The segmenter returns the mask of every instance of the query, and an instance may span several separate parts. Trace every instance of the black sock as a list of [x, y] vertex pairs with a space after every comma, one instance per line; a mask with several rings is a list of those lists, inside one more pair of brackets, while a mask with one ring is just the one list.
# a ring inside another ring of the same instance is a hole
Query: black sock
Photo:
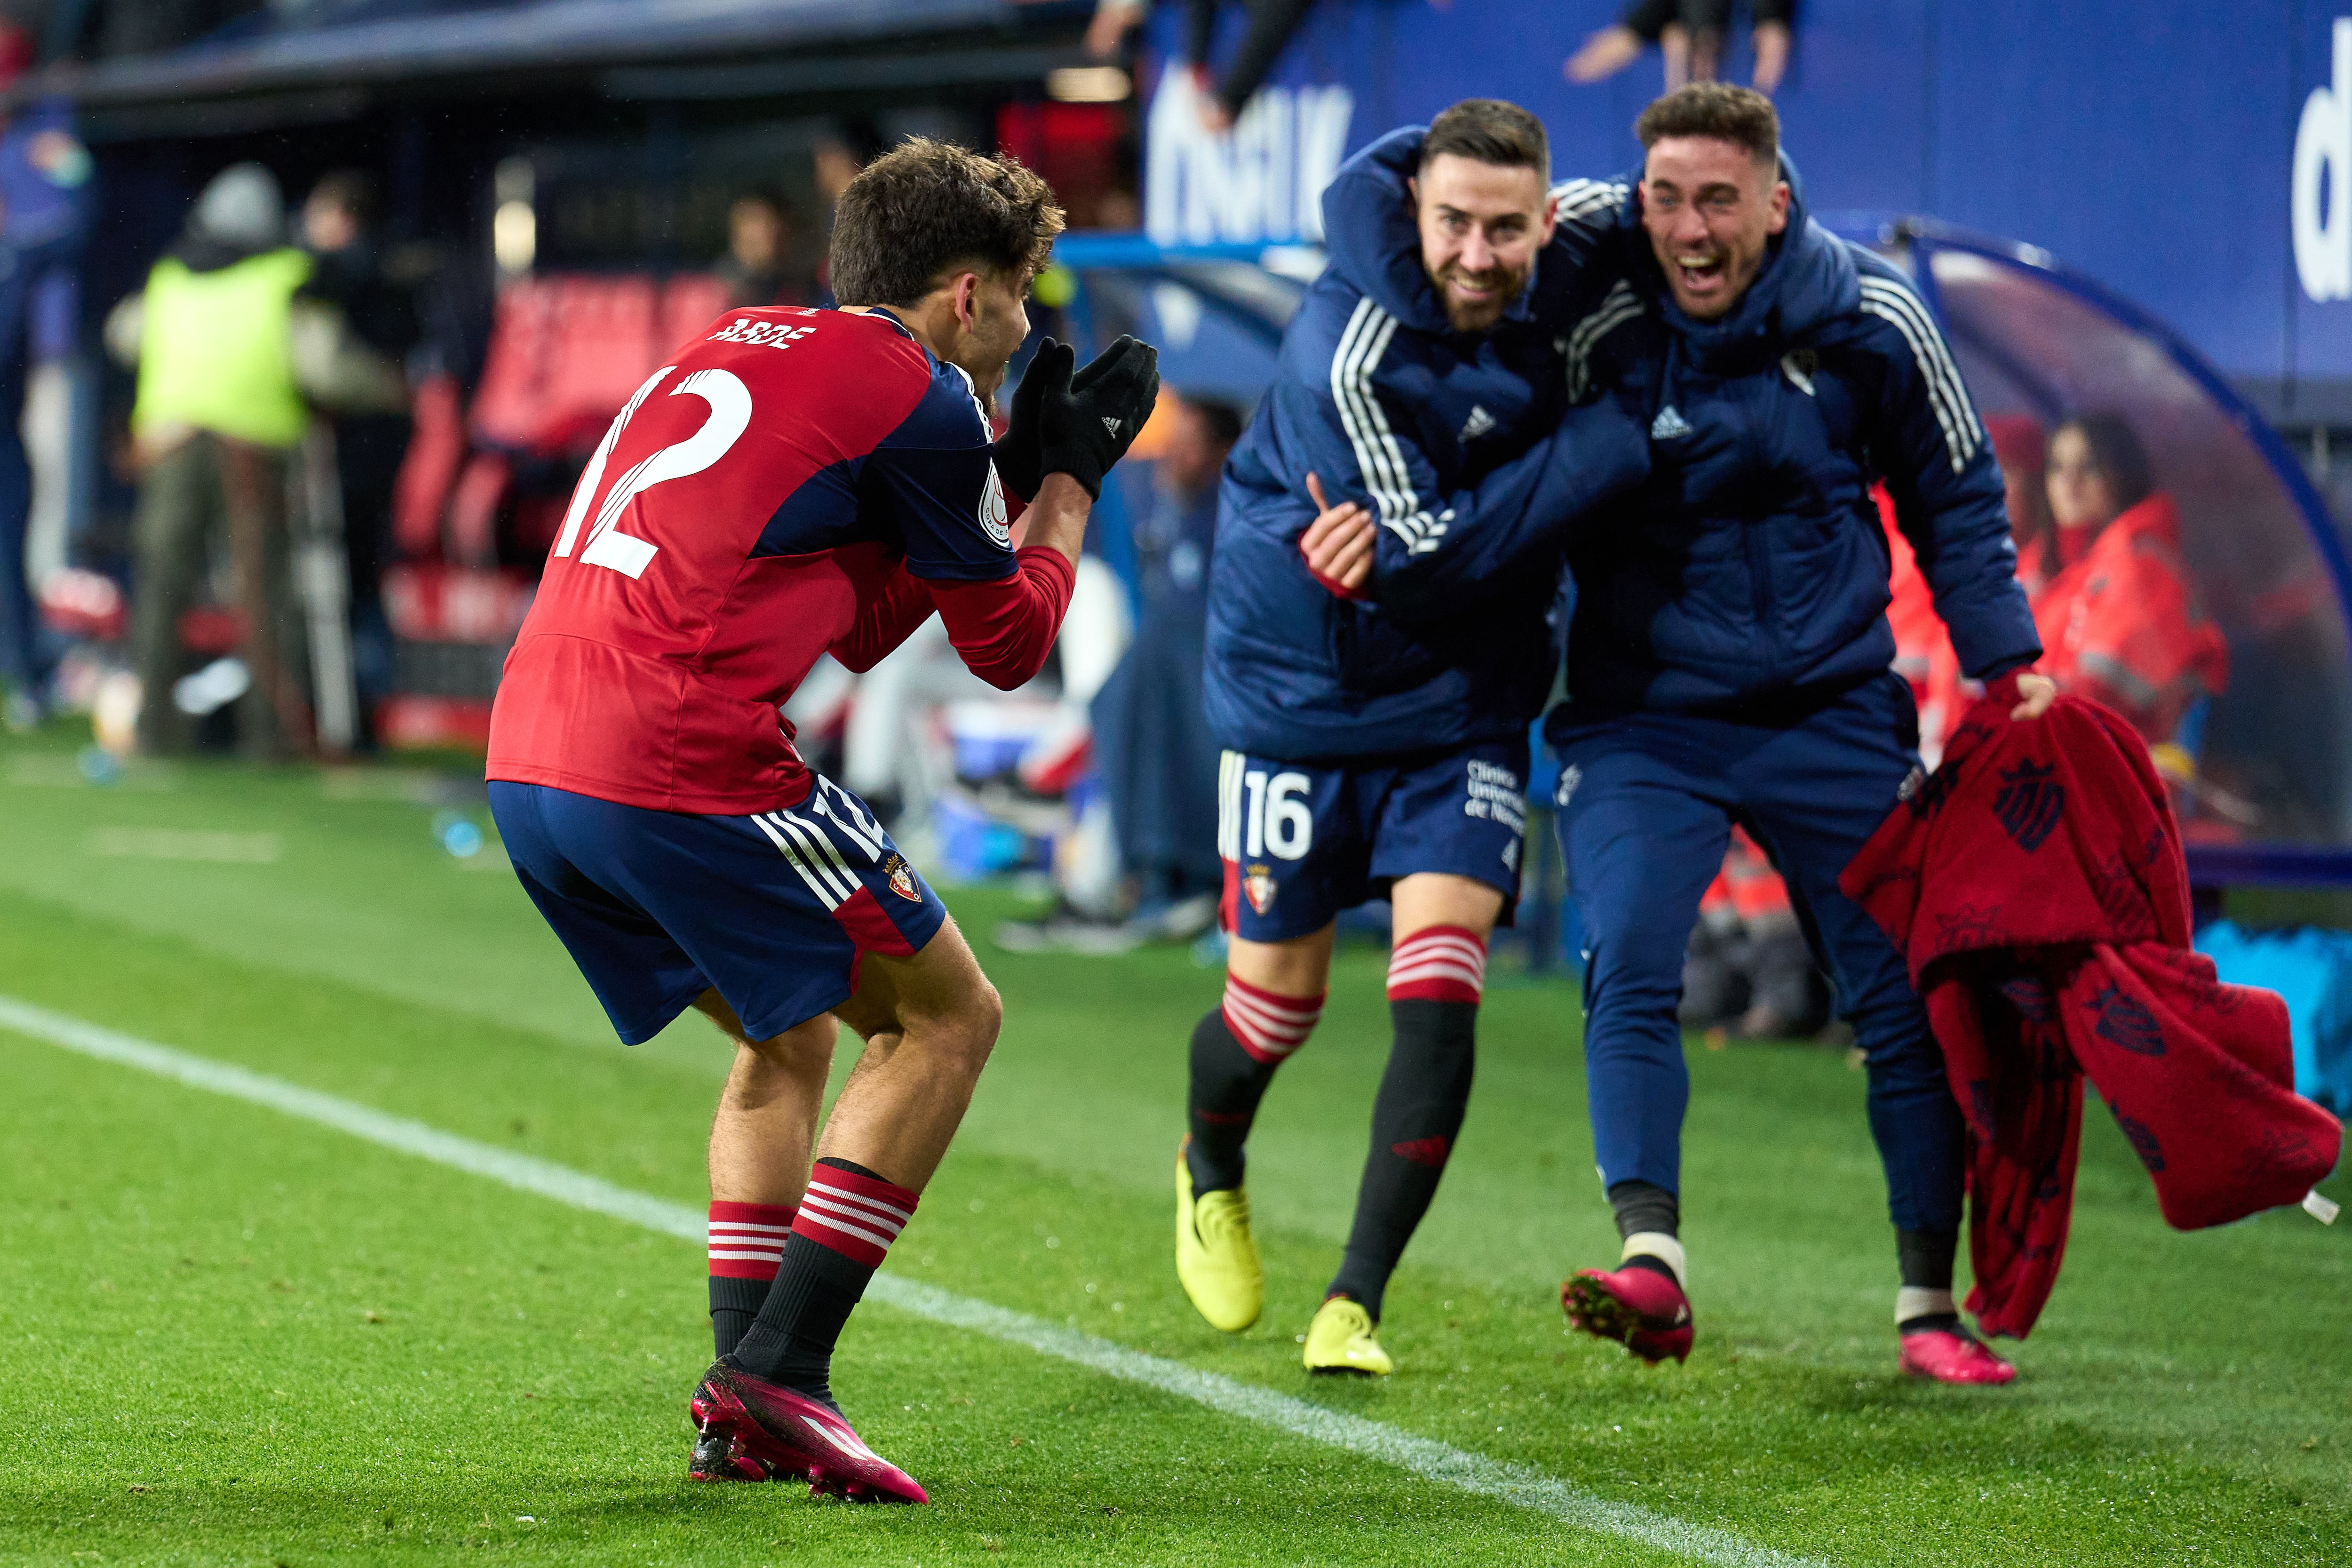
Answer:
[[1640, 1233], [1660, 1233], [1678, 1238], [1679, 1210], [1677, 1194], [1660, 1186], [1636, 1180], [1627, 1180], [1608, 1187], [1607, 1195], [1614, 1212], [1622, 1240]]
[[[754, 1321], [727, 1359], [751, 1375], [790, 1388], [838, 1410], [829, 1386], [830, 1363], [838, 1336], [883, 1258], [882, 1247], [870, 1248], [871, 1261], [862, 1261], [796, 1228], [786, 1242], [778, 1273]], [[818, 1160], [797, 1226], [810, 1223], [810, 1205], [824, 1185], [827, 1166], [885, 1187], [887, 1179], [852, 1162], [828, 1157]], [[911, 1212], [916, 1194], [895, 1187], [887, 1189], [898, 1207]], [[898, 1226], [891, 1225], [886, 1240], [895, 1238]]]
[[[1958, 1240], [1958, 1229], [1946, 1231], [1906, 1230], [1897, 1227], [1896, 1236], [1901, 1284], [1906, 1287], [1949, 1292], [1953, 1284]], [[1898, 1323], [1898, 1332], [1904, 1334], [1937, 1331], [1955, 1331], [1961, 1326], [1956, 1310], [1916, 1315]]]
[[1949, 1291], [1953, 1284], [1958, 1240], [1958, 1231], [1918, 1231], [1897, 1228], [1896, 1234], [1900, 1282], [1906, 1287]]
[[1474, 1076], [1477, 1005], [1470, 1002], [1401, 999], [1391, 1001], [1394, 1041], [1374, 1105], [1371, 1141], [1350, 1234], [1341, 1265], [1327, 1294], [1346, 1296], [1359, 1302], [1376, 1321], [1381, 1315], [1385, 1287], [1414, 1230], [1429, 1208], [1463, 1120]]
[[751, 1324], [771, 1290], [771, 1280], [731, 1278], [713, 1275], [709, 1279], [709, 1314], [713, 1330], [716, 1356], [724, 1357], [735, 1349]]
[[1221, 1007], [1210, 1010], [1196, 1025], [1191, 1041], [1187, 1164], [1197, 1194], [1241, 1187], [1245, 1169], [1244, 1147], [1259, 1105], [1279, 1063], [1255, 1058], [1234, 1037]]

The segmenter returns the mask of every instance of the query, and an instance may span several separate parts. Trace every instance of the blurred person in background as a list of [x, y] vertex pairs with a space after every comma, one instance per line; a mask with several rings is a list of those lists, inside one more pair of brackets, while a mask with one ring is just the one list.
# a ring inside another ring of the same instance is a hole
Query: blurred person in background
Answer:
[[145, 289], [117, 307], [106, 326], [110, 349], [137, 367], [137, 395], [131, 425], [141, 481], [134, 529], [133, 641], [143, 696], [139, 722], [140, 749], [151, 754], [184, 753], [194, 745], [194, 712], [212, 699], [174, 700], [184, 668], [180, 620], [203, 596], [216, 537], [228, 536], [242, 619], [244, 685], [225, 670], [220, 695], [239, 701], [239, 740], [251, 754], [278, 757], [308, 745], [310, 715], [302, 687], [305, 630], [291, 582], [286, 495], [289, 456], [302, 438], [308, 416], [295, 372], [291, 323], [294, 297], [312, 275], [311, 258], [289, 243], [284, 201], [275, 174], [248, 162], [224, 170], [205, 188], [182, 234], [151, 272]]
[[2069, 416], [2054, 429], [2049, 442], [2046, 482], [2051, 521], [2047, 578], [2033, 605], [2037, 628], [2047, 651], [2040, 668], [2066, 692], [2094, 698], [2125, 715], [2152, 748], [2182, 742], [2158, 758], [2170, 777], [2189, 764], [2195, 738], [2183, 733], [2183, 721], [2200, 700], [2227, 689], [2230, 653], [2221, 632], [2202, 613], [2179, 550], [2179, 517], [2170, 496], [2155, 489], [2146, 448], [2127, 422], [2113, 413], [2091, 412]]
[[841, 196], [863, 168], [881, 151], [881, 138], [870, 124], [860, 118], [842, 121], [817, 140], [811, 152], [812, 177], [824, 207], [824, 226], [829, 241], [825, 252], [819, 257], [815, 272], [816, 303], [832, 306], [830, 237]]
[[381, 574], [392, 547], [393, 503], [397, 476], [414, 429], [400, 369], [423, 338], [414, 291], [388, 274], [378, 237], [378, 204], [374, 182], [357, 171], [340, 171], [325, 176], [312, 188], [302, 208], [302, 243], [312, 258], [312, 271], [299, 298], [323, 303], [339, 312], [358, 346], [382, 361], [380, 407], [347, 407], [333, 416], [332, 442], [349, 587], [348, 608], [358, 700], [359, 747], [373, 746], [371, 718], [376, 704], [391, 693], [394, 643], [382, 603]]
[[757, 189], [739, 195], [729, 208], [729, 248], [711, 269], [728, 289], [728, 309], [803, 305], [808, 301], [791, 269], [794, 233], [789, 204], [779, 193]]
[[[1221, 80], [1208, 65], [1221, 8], [1218, 0], [1189, 0], [1185, 69], [1193, 87], [1199, 116], [1205, 130], [1220, 134], [1230, 130], [1268, 76], [1282, 51], [1311, 9], [1312, 0], [1246, 0], [1247, 31]], [[1097, 59], [1117, 57], [1129, 33], [1141, 26], [1149, 11], [1148, 0], [1100, 0], [1086, 36], [1086, 49]]]
[[1021, 951], [1118, 952], [1148, 940], [1190, 940], [1214, 923], [1223, 869], [1215, 851], [1217, 749], [1202, 704], [1209, 567], [1213, 549], [1220, 470], [1244, 428], [1244, 416], [1229, 402], [1163, 393], [1159, 415], [1166, 432], [1151, 468], [1151, 495], [1132, 521], [1138, 610], [1131, 637], [1089, 702], [1092, 765], [1107, 803], [1123, 894], [1115, 909], [1087, 910], [1066, 895], [1044, 919], [1003, 922], [996, 934], [1000, 944]]
[[[1690, 82], [1716, 79], [1732, 13], [1731, 0], [1633, 0], [1619, 21], [1591, 35], [1564, 66], [1564, 74], [1570, 82], [1588, 84], [1603, 80], [1633, 62], [1647, 47], [1657, 47], [1663, 58], [1664, 89], [1670, 92]], [[1792, 44], [1793, 0], [1754, 0], [1752, 87], [1769, 95], [1784, 78]]]
[[1134, 522], [1139, 611], [1134, 641], [1093, 702], [1097, 763], [1108, 799], [1122, 866], [1138, 895], [1131, 924], [1149, 936], [1185, 939], [1213, 924], [1223, 869], [1215, 853], [1217, 748], [1207, 725], [1202, 697], [1209, 571], [1213, 551], [1220, 474], [1244, 425], [1242, 412], [1227, 401], [1181, 396], [1171, 399], [1171, 431], [1155, 470], [1153, 501]]
[[[43, 717], [50, 667], [26, 555], [34, 490], [21, 429], [33, 345], [33, 307], [37, 285], [76, 259], [89, 233], [92, 159], [73, 131], [70, 109], [61, 104], [42, 104], [14, 117], [0, 136], [0, 689], [8, 728], [29, 729]], [[0, 27], [0, 81], [13, 76], [29, 55], [22, 29]]]
[[2005, 507], [2018, 559], [2018, 578], [2031, 598], [2037, 597], [2055, 566], [2045, 475], [2046, 434], [2040, 421], [2030, 415], [2006, 414], [1986, 416], [1984, 424], [2003, 477]]
[[[312, 740], [308, 680], [308, 629], [293, 573], [288, 479], [291, 453], [305, 438], [312, 401], [331, 409], [390, 411], [403, 405], [407, 387], [398, 369], [355, 334], [339, 302], [303, 295], [315, 272], [313, 258], [289, 242], [286, 207], [277, 177], [257, 163], [226, 168], [204, 188], [181, 236], [152, 269], [146, 288], [118, 304], [105, 325], [109, 350], [138, 371], [131, 434], [141, 479], [133, 540], [133, 650], [142, 687], [138, 744], [151, 755], [187, 752], [195, 742], [194, 720], [236, 701], [238, 743], [250, 755], [278, 758], [310, 749]], [[187, 682], [181, 619], [204, 600], [217, 542], [226, 539], [239, 623], [239, 658], [217, 660]]]

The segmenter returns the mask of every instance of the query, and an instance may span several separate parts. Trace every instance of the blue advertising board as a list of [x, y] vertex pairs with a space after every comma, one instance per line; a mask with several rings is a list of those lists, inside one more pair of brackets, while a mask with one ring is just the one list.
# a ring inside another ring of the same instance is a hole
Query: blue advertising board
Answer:
[[[1920, 214], [2042, 247], [2168, 322], [2276, 419], [2352, 424], [2352, 0], [2235, 0], [2230, 5], [2096, 0], [2060, 6], [2010, 0], [1811, 0], [1801, 9], [1793, 66], [1778, 96], [1787, 142], [1817, 212]], [[1615, 18], [1614, 0], [1327, 0], [1311, 10], [1262, 95], [1226, 138], [1202, 130], [1183, 73], [1160, 71], [1147, 124], [1146, 226], [1165, 243], [1317, 237], [1314, 197], [1347, 153], [1466, 95], [1511, 98], [1546, 120], [1561, 176], [1622, 172], [1638, 160], [1631, 122], [1660, 84], [1655, 55], [1592, 87], [1569, 84], [1560, 66], [1583, 37]], [[1182, 7], [1158, 7], [1150, 38], [1161, 61], [1181, 48]], [[1242, 6], [1227, 5], [1218, 47], [1230, 51], [1243, 28]], [[1735, 37], [1728, 74], [1744, 80], [1747, 51]]]

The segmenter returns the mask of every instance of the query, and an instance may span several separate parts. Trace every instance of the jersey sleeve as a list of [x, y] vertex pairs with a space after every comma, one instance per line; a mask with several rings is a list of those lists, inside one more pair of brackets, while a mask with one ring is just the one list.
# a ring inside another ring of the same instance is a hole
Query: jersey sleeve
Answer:
[[878, 593], [862, 605], [851, 629], [836, 639], [828, 650], [838, 662], [854, 673], [864, 674], [900, 646], [931, 616], [936, 607], [925, 581], [912, 575], [901, 563]]
[[914, 576], [933, 583], [1001, 582], [1017, 570], [1004, 495], [992, 461], [992, 431], [969, 379], [955, 366], [940, 364], [934, 369], [929, 385], [913, 410], [876, 447], [864, 464], [863, 485], [868, 501], [888, 516], [901, 540], [907, 568]]
[[1863, 267], [1861, 277], [1862, 310], [1885, 364], [1875, 449], [1899, 526], [1911, 545], [1967, 675], [1988, 679], [2040, 656], [2042, 649], [2024, 592], [2018, 582], [2003, 482], [1988, 437], [1937, 325], [1911, 284], [1889, 268]]

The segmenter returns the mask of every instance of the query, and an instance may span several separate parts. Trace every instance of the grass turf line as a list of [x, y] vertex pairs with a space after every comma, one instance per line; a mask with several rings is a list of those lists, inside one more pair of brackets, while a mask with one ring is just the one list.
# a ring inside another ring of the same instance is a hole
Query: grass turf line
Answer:
[[[47, 1343], [37, 1362], [16, 1353], [0, 1402], [0, 1560], [194, 1563], [444, 1563], [467, 1547], [528, 1561], [678, 1563], [1003, 1562], [1406, 1561], [1424, 1548], [1482, 1565], [1527, 1561], [1524, 1540], [1496, 1527], [1494, 1504], [1436, 1489], [1401, 1486], [1381, 1468], [1306, 1466], [1297, 1443], [1008, 1346], [874, 1312], [853, 1333], [862, 1428], [935, 1482], [931, 1509], [886, 1510], [811, 1502], [794, 1487], [701, 1487], [684, 1481], [684, 1397], [708, 1352], [677, 1330], [692, 1305], [678, 1245], [539, 1203], [481, 1205], [479, 1183], [243, 1107], [192, 1119], [184, 1090], [52, 1054], [9, 1066], [43, 1110], [0, 1122], [11, 1246], [0, 1258], [15, 1330]], [[153, 1163], [126, 1181], [104, 1130], [142, 1124]], [[1585, 1540], [1578, 1557], [1633, 1565], [1672, 1560]], [[20, 1289], [62, 1273], [78, 1281], [70, 1296]]]
[[[1958, 1399], [1893, 1379], [1883, 1200], [1861, 1116], [1859, 1076], [1811, 1051], [1695, 1051], [1689, 1186], [1702, 1344], [1689, 1369], [1646, 1377], [1606, 1348], [1563, 1337], [1550, 1292], [1562, 1268], [1614, 1249], [1588, 1169], [1571, 991], [1541, 987], [1490, 993], [1472, 1120], [1436, 1207], [1394, 1288], [1384, 1334], [1406, 1368], [1390, 1385], [1333, 1388], [1298, 1374], [1293, 1342], [1339, 1253], [1386, 1027], [1376, 954], [1343, 953], [1327, 1025], [1271, 1095], [1251, 1180], [1271, 1271], [1267, 1323], [1235, 1340], [1202, 1326], [1168, 1279], [1166, 1189], [1181, 1100], [1181, 1042], [1216, 982], [1168, 952], [1094, 964], [993, 953], [984, 930], [1006, 901], [975, 890], [950, 896], [1009, 1004], [1009, 1028], [960, 1142], [892, 1266], [1144, 1350], [1559, 1474], [1607, 1495], [1840, 1562], [2345, 1561], [2347, 1345], [2327, 1328], [2352, 1286], [2346, 1239], [2292, 1215], [2186, 1237], [2162, 1228], [2143, 1176], [2103, 1116], [2086, 1130], [2075, 1238], [2058, 1298], [2021, 1358], [2027, 1381], [1992, 1399]], [[191, 768], [142, 793], [0, 786], [0, 976], [19, 994], [688, 1203], [699, 1202], [698, 1146], [723, 1058], [700, 1028], [624, 1053], [509, 879], [463, 870], [433, 845], [423, 805], [330, 797], [316, 774]], [[86, 854], [88, 830], [110, 824], [282, 834], [286, 858], [270, 867], [123, 862]], [[696, 1266], [677, 1260], [670, 1335], [699, 1357]], [[84, 1284], [70, 1258], [1, 1299], [33, 1303]], [[0, 1378], [41, 1372], [57, 1342], [0, 1343]], [[1339, 1529], [1328, 1555], [1359, 1562], [1413, 1552]], [[1303, 1498], [1360, 1465], [1334, 1458], [1294, 1472]]]
[[[866, 1297], [940, 1324], [966, 1329], [1321, 1444], [1390, 1463], [1420, 1477], [1544, 1514], [1566, 1523], [1726, 1568], [1821, 1568], [1717, 1531], [1582, 1492], [1557, 1479], [1117, 1345], [1110, 1342], [885, 1272], [875, 1277]], [[263, 1107], [530, 1194], [692, 1243], [703, 1240], [704, 1214], [572, 1171], [230, 1065], [208, 1060], [0, 995], [0, 1027], [104, 1062], [142, 1070], [185, 1086]]]

